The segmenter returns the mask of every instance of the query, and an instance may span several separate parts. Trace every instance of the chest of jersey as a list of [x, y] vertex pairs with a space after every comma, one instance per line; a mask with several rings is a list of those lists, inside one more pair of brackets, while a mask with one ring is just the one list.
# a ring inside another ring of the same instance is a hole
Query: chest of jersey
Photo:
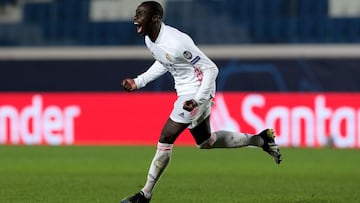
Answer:
[[159, 61], [162, 65], [168, 68], [171, 67], [175, 66], [174, 65], [177, 61], [173, 53], [172, 52], [167, 50], [166, 47], [153, 45], [154, 46], [149, 47], [149, 49], [151, 52], [151, 53], [155, 60]]

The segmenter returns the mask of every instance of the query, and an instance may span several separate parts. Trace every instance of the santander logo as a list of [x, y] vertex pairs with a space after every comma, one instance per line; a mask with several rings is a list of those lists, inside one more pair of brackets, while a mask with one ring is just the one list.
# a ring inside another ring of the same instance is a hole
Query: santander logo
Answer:
[[[293, 94], [289, 95], [271, 94], [248, 94], [242, 95], [241, 99], [231, 97], [227, 97], [220, 94], [216, 96], [216, 106], [212, 113], [212, 124], [215, 130], [239, 130], [241, 126], [246, 126], [258, 132], [269, 127], [274, 128], [277, 134], [276, 140], [278, 144], [283, 146], [306, 147], [318, 147], [325, 146], [329, 144], [339, 148], [360, 148], [360, 105], [354, 97], [352, 100], [343, 99], [341, 94], [336, 95], [328, 94], [314, 94], [310, 96], [306, 94]], [[347, 101], [346, 105], [343, 101]], [[235, 104], [238, 107], [234, 108]]]
[[211, 116], [211, 123], [212, 131], [225, 130], [240, 132], [240, 126], [239, 124], [230, 114], [223, 95], [221, 94], [217, 94], [216, 97], [216, 102], [212, 109]]
[[81, 110], [79, 106], [73, 105], [66, 106], [62, 108], [56, 105], [51, 105], [45, 106], [43, 103], [43, 99], [41, 95], [33, 95], [29, 105], [23, 107], [19, 107], [12, 105], [0, 105], [0, 144], [22, 144], [31, 145], [42, 144], [57, 145], [64, 144], [68, 145], [74, 143], [74, 129], [75, 127], [74, 122], [76, 118], [80, 116]]

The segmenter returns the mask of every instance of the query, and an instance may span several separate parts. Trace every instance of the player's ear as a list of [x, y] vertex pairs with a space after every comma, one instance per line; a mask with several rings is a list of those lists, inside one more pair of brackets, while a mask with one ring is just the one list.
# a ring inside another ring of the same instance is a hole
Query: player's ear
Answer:
[[154, 15], [152, 18], [152, 22], [157, 22], [161, 20], [159, 19], [161, 19], [159, 15]]

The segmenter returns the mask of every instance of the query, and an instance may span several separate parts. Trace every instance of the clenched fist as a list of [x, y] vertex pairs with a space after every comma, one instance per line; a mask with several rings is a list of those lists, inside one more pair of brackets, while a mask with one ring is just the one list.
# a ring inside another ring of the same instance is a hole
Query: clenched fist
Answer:
[[128, 79], [124, 79], [121, 84], [122, 86], [125, 90], [130, 92], [136, 90], [137, 88], [137, 87], [134, 80], [132, 79], [126, 78]]
[[192, 100], [188, 100], [184, 102], [183, 107], [183, 109], [190, 112], [198, 106], [197, 102], [193, 99]]

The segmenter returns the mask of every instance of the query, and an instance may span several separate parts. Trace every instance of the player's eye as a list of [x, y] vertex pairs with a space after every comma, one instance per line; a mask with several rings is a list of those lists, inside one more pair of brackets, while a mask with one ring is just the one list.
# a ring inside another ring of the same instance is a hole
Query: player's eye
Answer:
[[140, 17], [141, 16], [145, 15], [145, 11], [138, 11], [137, 13], [136, 11], [136, 16]]

